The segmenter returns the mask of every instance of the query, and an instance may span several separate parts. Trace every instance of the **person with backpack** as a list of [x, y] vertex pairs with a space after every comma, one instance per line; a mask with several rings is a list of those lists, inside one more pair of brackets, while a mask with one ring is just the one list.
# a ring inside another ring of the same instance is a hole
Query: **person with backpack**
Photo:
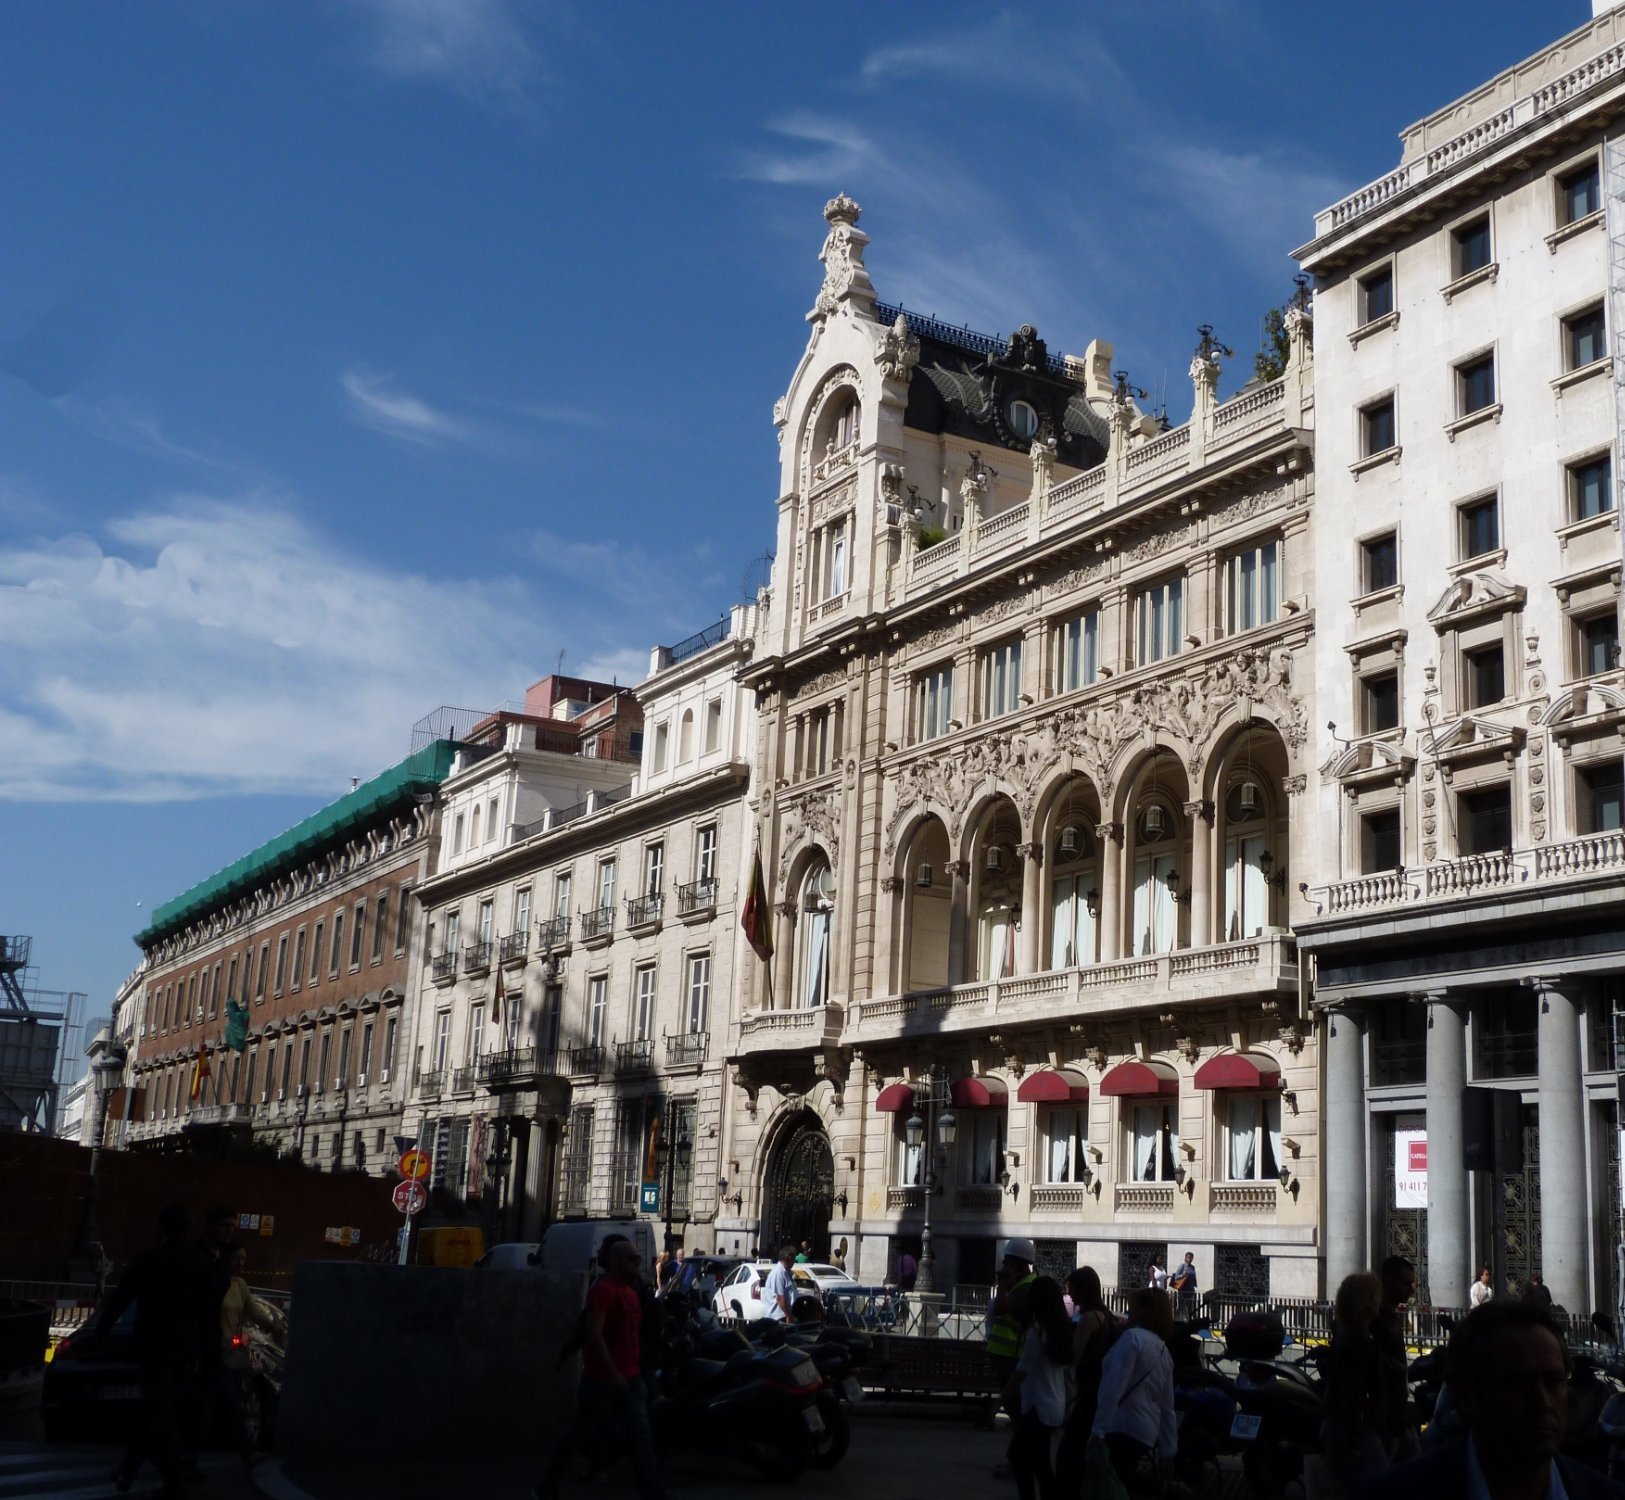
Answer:
[[1074, 1329], [1065, 1308], [1060, 1285], [1049, 1277], [1036, 1277], [1029, 1287], [1028, 1318], [1007, 1401], [1015, 1420], [1008, 1455], [1020, 1500], [1054, 1500], [1056, 1490], [1050, 1448], [1052, 1434], [1063, 1425], [1066, 1416], [1067, 1378], [1073, 1359]]
[[1120, 1325], [1105, 1304], [1099, 1274], [1090, 1266], [1076, 1267], [1067, 1277], [1067, 1290], [1075, 1309], [1074, 1332], [1073, 1401], [1054, 1460], [1058, 1495], [1073, 1500], [1081, 1493], [1085, 1455], [1095, 1416], [1104, 1361], [1117, 1337]]
[[1168, 1344], [1173, 1320], [1168, 1293], [1154, 1288], [1141, 1288], [1130, 1294], [1129, 1326], [1119, 1335], [1104, 1362], [1093, 1434], [1103, 1440], [1113, 1469], [1131, 1495], [1155, 1490], [1174, 1478], [1174, 1461], [1178, 1445], [1178, 1425], [1174, 1407], [1173, 1366]]

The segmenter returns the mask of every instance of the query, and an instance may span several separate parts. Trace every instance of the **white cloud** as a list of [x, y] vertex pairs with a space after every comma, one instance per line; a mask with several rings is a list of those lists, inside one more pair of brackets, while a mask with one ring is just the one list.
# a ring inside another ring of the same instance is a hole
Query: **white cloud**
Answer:
[[360, 423], [382, 433], [421, 445], [436, 446], [444, 442], [465, 440], [473, 435], [471, 426], [435, 408], [419, 397], [390, 387], [391, 377], [356, 368], [345, 372], [341, 382], [348, 399], [350, 414]]
[[91, 400], [68, 394], [55, 402], [59, 411], [97, 436], [144, 455], [214, 472], [242, 477], [250, 475], [249, 467], [234, 459], [207, 451], [174, 438], [162, 425], [157, 415], [143, 404], [123, 397], [111, 395]]
[[471, 98], [522, 108], [539, 63], [525, 29], [508, 0], [350, 0], [369, 22], [368, 59], [377, 68], [394, 76], [443, 84]]
[[559, 645], [567, 648], [572, 669], [641, 678], [651, 643], [688, 631], [703, 557], [661, 570], [635, 550], [564, 546], [556, 566], [597, 585], [555, 606], [540, 589], [513, 578], [431, 579], [347, 555], [297, 514], [284, 497], [264, 492], [233, 498], [185, 497], [121, 518], [99, 538], [71, 534], [0, 550], [0, 800], [162, 800], [226, 793], [343, 790], [351, 775], [369, 776], [407, 753], [410, 724], [440, 703], [483, 705], [513, 697], [552, 667]]
[[1312, 237], [1314, 212], [1345, 195], [1351, 186], [1325, 169], [1285, 152], [1235, 152], [1208, 145], [1173, 143], [1160, 156], [1178, 200], [1207, 224], [1241, 262], [1278, 269], [1284, 281], [1290, 250]]
[[796, 143], [799, 149], [759, 150], [748, 155], [737, 174], [746, 179], [780, 185], [810, 185], [819, 186], [889, 170], [888, 163], [866, 134], [848, 121], [807, 113], [796, 113], [772, 122], [768, 127], [773, 133]]

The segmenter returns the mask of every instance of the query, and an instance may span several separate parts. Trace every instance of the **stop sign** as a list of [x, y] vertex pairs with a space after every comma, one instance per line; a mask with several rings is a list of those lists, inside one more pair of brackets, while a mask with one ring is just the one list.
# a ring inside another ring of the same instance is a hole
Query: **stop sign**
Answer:
[[400, 1212], [409, 1216], [422, 1210], [426, 1201], [426, 1193], [421, 1183], [413, 1180], [403, 1180], [395, 1185], [392, 1194], [393, 1204]]

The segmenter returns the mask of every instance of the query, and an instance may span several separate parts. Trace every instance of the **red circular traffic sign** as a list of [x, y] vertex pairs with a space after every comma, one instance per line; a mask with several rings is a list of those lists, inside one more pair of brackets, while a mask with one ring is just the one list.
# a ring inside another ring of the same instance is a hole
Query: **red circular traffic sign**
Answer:
[[428, 1154], [420, 1150], [415, 1149], [405, 1152], [398, 1160], [398, 1171], [402, 1177], [416, 1181], [427, 1177], [431, 1169], [431, 1159]]
[[392, 1200], [397, 1210], [409, 1216], [421, 1211], [426, 1202], [426, 1192], [421, 1183], [409, 1179], [396, 1184], [392, 1193]]

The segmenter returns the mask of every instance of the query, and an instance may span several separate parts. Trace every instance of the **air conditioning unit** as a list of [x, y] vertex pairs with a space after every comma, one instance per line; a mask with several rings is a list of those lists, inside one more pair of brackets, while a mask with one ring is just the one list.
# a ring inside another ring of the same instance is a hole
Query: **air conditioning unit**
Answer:
[[279, 1088], [276, 1093], [276, 1097], [278, 1102], [284, 1101], [286, 1097], [286, 1090]]
[[356, 1088], [366, 1087], [367, 1079], [365, 1074], [359, 1074], [356, 1079]]
[[263, 1104], [270, 1102], [271, 1092], [269, 1088], [266, 1088], [262, 1093], [260, 1102]]
[[296, 1089], [296, 1098], [305, 1098], [310, 1092], [308, 1086], [304, 1084], [299, 1084]]
[[388, 1083], [390, 1079], [390, 1072], [387, 1068], [379, 1071], [378, 1080], [381, 1083]]

